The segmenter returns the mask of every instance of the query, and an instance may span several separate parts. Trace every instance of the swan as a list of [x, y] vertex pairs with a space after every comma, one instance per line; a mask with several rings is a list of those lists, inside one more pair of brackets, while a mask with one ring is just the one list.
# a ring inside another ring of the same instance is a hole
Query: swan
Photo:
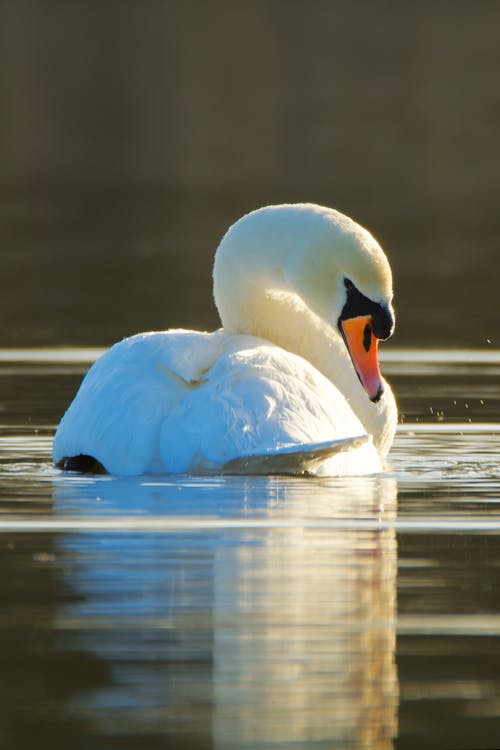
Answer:
[[378, 366], [377, 342], [391, 336], [394, 326], [392, 278], [389, 262], [375, 238], [354, 220], [334, 209], [308, 203], [264, 206], [240, 218], [227, 230], [216, 251], [213, 276], [215, 301], [223, 327], [211, 333], [179, 329], [139, 334], [116, 343], [92, 365], [58, 427], [53, 441], [53, 462], [62, 469], [129, 475], [168, 473], [276, 473], [330, 475], [353, 475], [380, 472], [394, 436], [397, 418], [396, 401]]

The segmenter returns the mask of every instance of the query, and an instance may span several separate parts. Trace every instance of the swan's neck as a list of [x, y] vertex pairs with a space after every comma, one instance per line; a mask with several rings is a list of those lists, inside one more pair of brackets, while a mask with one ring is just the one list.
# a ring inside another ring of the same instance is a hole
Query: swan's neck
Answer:
[[264, 290], [256, 285], [252, 287], [248, 282], [233, 299], [233, 311], [238, 307], [239, 314], [225, 324], [225, 329], [232, 333], [245, 333], [269, 340], [275, 344], [302, 357], [308, 361], [335, 385], [349, 403], [368, 433], [372, 435], [377, 448], [382, 455], [386, 454], [392, 442], [396, 417], [396, 409], [393, 396], [388, 385], [382, 399], [376, 404], [371, 402], [359, 381], [341, 335], [308, 308], [296, 294], [283, 290]]
[[[379, 452], [385, 456], [393, 437], [396, 421], [395, 402], [389, 387], [377, 404], [372, 403], [361, 386], [343, 340], [336, 327], [336, 321], [331, 325], [312, 310], [295, 291], [295, 280], [298, 272], [297, 259], [301, 260], [306, 276], [308, 263], [314, 263], [314, 255], [307, 252], [312, 243], [330, 246], [339, 234], [341, 248], [352, 234], [352, 227], [346, 235], [344, 224], [339, 220], [338, 232], [332, 230], [332, 223], [317, 207], [303, 206], [277, 209], [272, 208], [247, 215], [230, 228], [218, 247], [214, 269], [214, 296], [224, 328], [229, 333], [249, 334], [266, 339], [283, 348], [301, 356], [308, 361], [337, 387], [349, 403], [368, 433], [372, 435]], [[332, 309], [340, 304], [332, 286], [329, 302]]]
[[301, 356], [332, 381], [348, 400], [359, 396], [358, 389], [362, 391], [345, 346], [339, 334], [308, 308], [298, 296], [289, 292], [278, 290], [269, 290], [260, 294], [256, 293], [246, 302], [247, 322], [247, 333], [266, 339], [285, 349]]

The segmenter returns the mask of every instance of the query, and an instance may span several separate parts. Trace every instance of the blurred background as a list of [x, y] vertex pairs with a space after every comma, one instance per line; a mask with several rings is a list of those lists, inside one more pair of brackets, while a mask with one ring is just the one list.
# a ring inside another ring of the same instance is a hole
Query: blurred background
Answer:
[[421, 3], [360, 0], [0, 0], [0, 243], [2, 286], [0, 298], [0, 346], [106, 344], [137, 331], [180, 326], [210, 329], [219, 325], [211, 294], [211, 268], [214, 251], [227, 226], [242, 214], [268, 202], [313, 201], [338, 208], [369, 228], [387, 250], [395, 275], [398, 328], [393, 340], [396, 346], [498, 346], [498, 239], [500, 227], [500, 3], [483, 0], [438, 0]]

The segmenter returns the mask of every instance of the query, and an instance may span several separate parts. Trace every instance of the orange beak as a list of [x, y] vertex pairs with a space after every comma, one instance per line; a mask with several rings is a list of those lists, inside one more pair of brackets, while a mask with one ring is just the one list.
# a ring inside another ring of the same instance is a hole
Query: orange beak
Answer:
[[383, 393], [383, 386], [377, 357], [378, 339], [373, 335], [371, 315], [340, 320], [341, 331], [343, 335], [356, 372], [371, 401], [375, 402], [379, 400]]

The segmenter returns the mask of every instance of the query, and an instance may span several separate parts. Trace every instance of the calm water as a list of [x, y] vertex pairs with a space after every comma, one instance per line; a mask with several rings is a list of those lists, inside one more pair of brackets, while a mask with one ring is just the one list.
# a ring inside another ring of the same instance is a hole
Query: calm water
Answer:
[[51, 435], [95, 351], [67, 350], [0, 351], [1, 398], [0, 469], [0, 668], [0, 749], [217, 748], [500, 748], [500, 351], [448, 353], [391, 351], [385, 357], [384, 369], [398, 393], [402, 419], [386, 476], [359, 479], [219, 478], [83, 478], [55, 472], [50, 463]]

